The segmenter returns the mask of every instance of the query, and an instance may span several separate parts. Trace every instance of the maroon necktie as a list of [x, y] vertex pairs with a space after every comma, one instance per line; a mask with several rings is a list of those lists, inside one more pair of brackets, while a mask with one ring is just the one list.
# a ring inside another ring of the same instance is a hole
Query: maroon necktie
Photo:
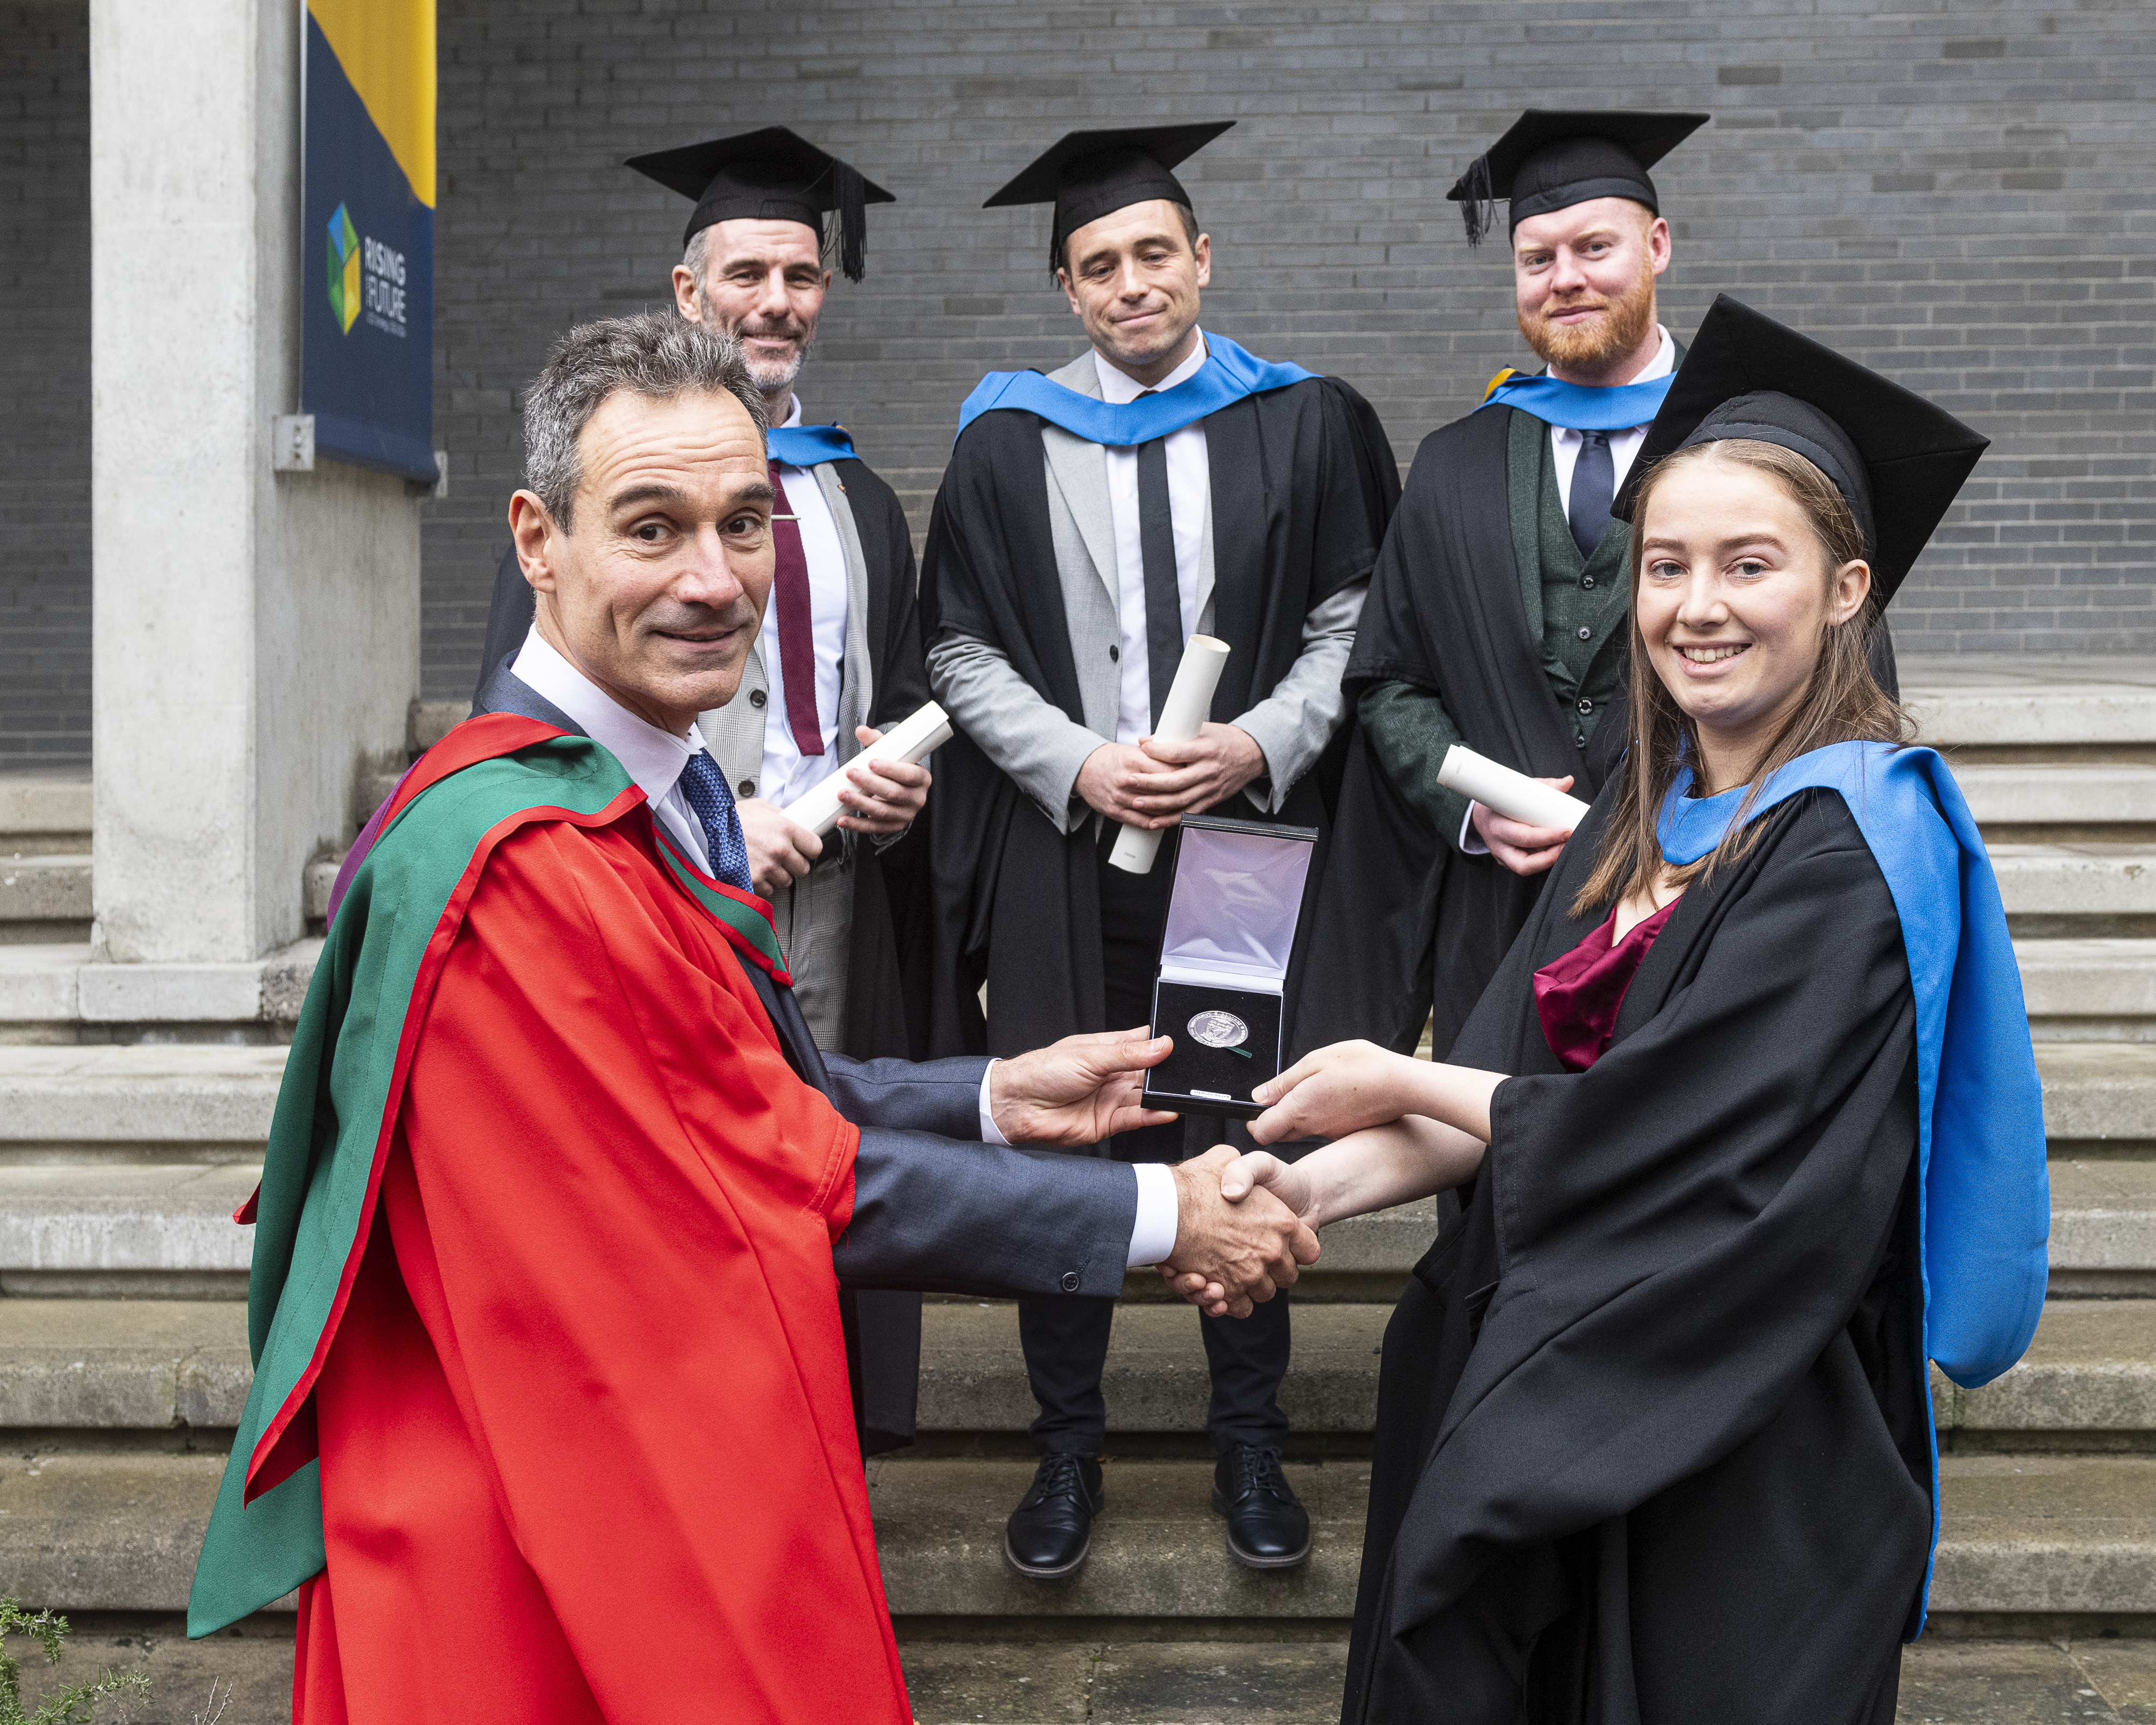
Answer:
[[773, 600], [777, 610], [780, 663], [788, 725], [799, 754], [820, 756], [825, 752], [816, 702], [816, 670], [810, 585], [797, 517], [791, 511], [776, 461], [768, 468], [774, 495], [773, 523], [775, 557]]

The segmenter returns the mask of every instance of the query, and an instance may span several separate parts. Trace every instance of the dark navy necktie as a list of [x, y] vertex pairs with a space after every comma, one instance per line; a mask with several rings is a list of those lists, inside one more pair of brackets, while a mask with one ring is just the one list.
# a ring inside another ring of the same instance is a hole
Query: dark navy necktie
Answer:
[[1610, 522], [1614, 487], [1613, 456], [1606, 431], [1588, 430], [1581, 432], [1582, 444], [1572, 474], [1568, 516], [1572, 535], [1583, 557], [1592, 557]]
[[713, 878], [745, 891], [753, 891], [746, 842], [732, 791], [716, 763], [701, 747], [692, 752], [677, 782], [679, 789], [698, 818], [706, 837]]
[[[1184, 649], [1179, 577], [1177, 563], [1164, 437], [1139, 445], [1137, 450], [1140, 536], [1146, 604], [1149, 684], [1152, 723], [1158, 725]], [[1139, 398], [1157, 393], [1147, 389]]]

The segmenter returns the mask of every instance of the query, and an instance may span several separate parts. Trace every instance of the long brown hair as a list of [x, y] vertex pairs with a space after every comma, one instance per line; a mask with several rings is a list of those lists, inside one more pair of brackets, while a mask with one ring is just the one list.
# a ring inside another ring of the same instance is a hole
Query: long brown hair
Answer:
[[1717, 850], [1692, 865], [1672, 870], [1664, 861], [1656, 819], [1684, 761], [1700, 759], [1697, 731], [1653, 669], [1638, 622], [1637, 599], [1644, 565], [1643, 529], [1651, 495], [1669, 475], [1686, 467], [1717, 461], [1749, 468], [1774, 476], [1802, 510], [1824, 552], [1829, 573], [1867, 556], [1861, 531], [1842, 495], [1815, 464], [1789, 449], [1758, 439], [1732, 439], [1680, 449], [1645, 475], [1635, 500], [1631, 553], [1630, 710], [1635, 736], [1622, 765], [1620, 794], [1604, 830], [1594, 870], [1569, 907], [1572, 916], [1583, 916], [1645, 889], [1666, 874], [1681, 885], [1710, 875], [1717, 866], [1738, 859], [1758, 836], [1747, 828], [1752, 806], [1771, 773], [1796, 757], [1841, 741], [1907, 742], [1915, 731], [1903, 709], [1878, 685], [1869, 667], [1866, 647], [1881, 603], [1876, 586], [1854, 616], [1827, 628], [1802, 701], [1750, 768], [1748, 794]]

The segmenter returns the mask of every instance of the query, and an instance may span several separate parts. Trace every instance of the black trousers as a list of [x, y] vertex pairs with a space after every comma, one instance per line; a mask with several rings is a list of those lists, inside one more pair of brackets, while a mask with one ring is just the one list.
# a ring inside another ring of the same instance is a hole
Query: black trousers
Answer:
[[[1101, 1384], [1116, 1302], [1113, 1300], [1037, 1296], [1019, 1301], [1020, 1334], [1032, 1392], [1041, 1411], [1029, 1430], [1037, 1454], [1099, 1454], [1106, 1441], [1106, 1408]], [[1196, 1315], [1212, 1379], [1207, 1429], [1217, 1449], [1245, 1443], [1278, 1445], [1289, 1429], [1276, 1398], [1291, 1352], [1288, 1297], [1283, 1291], [1243, 1320]], [[1106, 856], [1117, 829], [1110, 825], [1101, 836], [1100, 901], [1108, 1028], [1122, 1029], [1148, 1022], [1173, 863], [1173, 845], [1164, 845], [1152, 872], [1141, 877], [1107, 866]], [[1227, 1122], [1197, 1118], [1116, 1136], [1106, 1147], [1110, 1156], [1124, 1162], [1178, 1162], [1191, 1149], [1228, 1140]]]

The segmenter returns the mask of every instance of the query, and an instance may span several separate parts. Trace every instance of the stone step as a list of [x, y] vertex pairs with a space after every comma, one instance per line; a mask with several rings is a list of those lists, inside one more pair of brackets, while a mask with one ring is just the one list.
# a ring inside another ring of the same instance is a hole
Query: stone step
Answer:
[[89, 780], [33, 775], [0, 775], [0, 860], [34, 854], [87, 854], [91, 845], [91, 788]]
[[[888, 1602], [898, 1618], [1145, 1617], [1260, 1620], [1344, 1619], [1352, 1614], [1368, 1486], [1367, 1461], [1288, 1464], [1286, 1472], [1312, 1517], [1314, 1554], [1296, 1570], [1255, 1574], [1232, 1561], [1209, 1503], [1212, 1468], [1209, 1461], [1109, 1461], [1091, 1557], [1077, 1575], [1050, 1585], [1013, 1575], [1001, 1557], [1002, 1527], [1032, 1477], [1030, 1461], [882, 1458], [869, 1463], [869, 1486]], [[2141, 1456], [1948, 1455], [1942, 1458], [1941, 1536], [1931, 1598], [1934, 1614], [2144, 1615], [2156, 1591], [2156, 1461]], [[0, 1563], [18, 1596], [73, 1610], [181, 1610], [224, 1458], [210, 1453], [131, 1454], [33, 1451], [0, 1461]]]
[[90, 857], [87, 854], [0, 855], [0, 942], [47, 942], [87, 939], [92, 911]]
[[2039, 1041], [2156, 1040], [2156, 939], [2018, 940], [2015, 946], [2032, 1034]]
[[253, 1230], [234, 1224], [233, 1214], [255, 1189], [259, 1172], [252, 1163], [0, 1166], [0, 1295], [244, 1300], [253, 1245]]
[[88, 942], [0, 945], [0, 1036], [20, 1026], [144, 1025], [264, 1026], [285, 1034], [295, 1022], [323, 942], [311, 937], [256, 960], [241, 963], [119, 964], [94, 963]]
[[[2144, 844], [2078, 841], [2066, 844], [1995, 843], [1987, 845], [2005, 909], [2018, 934], [2071, 937], [2076, 934], [2145, 936], [2156, 916], [2156, 848]], [[2031, 927], [2026, 919], [2046, 919]]]
[[67, 1046], [0, 1045], [0, 1161], [112, 1159], [129, 1156], [142, 1162], [259, 1159], [268, 1134], [285, 1056], [284, 1046], [228, 1043], [139, 1043]]
[[[245, 1145], [223, 1136], [250, 1107], [266, 1122], [268, 1101], [236, 1080], [229, 1093], [204, 1096], [182, 1076], [150, 1081], [133, 1096], [142, 1137], [118, 1148], [137, 1156], [175, 1150], [165, 1163], [68, 1159], [95, 1147], [49, 1136], [34, 1144], [44, 1158], [0, 1163], [0, 1291], [153, 1296], [161, 1288], [182, 1297], [241, 1296], [251, 1235], [228, 1221], [259, 1175]], [[2082, 1156], [2051, 1160], [2053, 1292], [2079, 1295], [2131, 1295], [2156, 1291], [2156, 1160]], [[1435, 1236], [1435, 1216], [1428, 1203], [1342, 1222], [1324, 1231], [1324, 1257], [1306, 1274], [1304, 1303], [1314, 1307], [1327, 1300], [1389, 1298]], [[1149, 1272], [1137, 1273], [1130, 1286], [1142, 1295], [1158, 1287]], [[276, 1053], [274, 1050], [218, 1050], [226, 1055]], [[195, 1053], [193, 1049], [157, 1048], [158, 1055]], [[1313, 1324], [1353, 1322], [1313, 1317]], [[1328, 1281], [1345, 1284], [1327, 1296]]]
[[1920, 741], [1941, 748], [2008, 748], [2026, 750], [2156, 744], [2156, 669], [2143, 657], [2061, 655], [2023, 659], [2008, 655], [1968, 655], [1949, 658], [1911, 657], [1899, 666], [1902, 700], [1917, 722]]
[[[1306, 1725], [1337, 1716], [1348, 1647], [1336, 1630], [1290, 1624], [1276, 1637], [1219, 1639], [1210, 1625], [1207, 1639], [1175, 1639], [1184, 1626], [1120, 1624], [1099, 1633], [1025, 1640], [1014, 1625], [1010, 1639], [922, 1637], [902, 1624], [899, 1651], [917, 1725], [1157, 1725], [1163, 1721], [1232, 1722], [1232, 1725]], [[1933, 1634], [1903, 1650], [1900, 1725], [2030, 1725], [2034, 1719], [2071, 1719], [2089, 1725], [2145, 1725], [2156, 1686], [2156, 1640], [2077, 1638], [2070, 1641], [1969, 1640]], [[250, 1725], [284, 1725], [290, 1720], [294, 1641], [251, 1620], [247, 1634], [189, 1643], [178, 1620], [129, 1621], [119, 1635], [93, 1620], [79, 1627], [58, 1666], [33, 1662], [23, 1671], [23, 1701], [31, 1707], [107, 1666], [148, 1676], [154, 1688], [144, 1725], [209, 1717], [208, 1691], [237, 1702], [228, 1717]]]
[[2056, 1157], [2061, 1146], [2103, 1143], [2147, 1146], [2156, 1142], [2156, 1045], [2143, 1043], [2046, 1041], [2035, 1045], [2036, 1064], [2043, 1086], [2046, 1133]]
[[2156, 826], [2156, 764], [2133, 762], [2056, 762], [2039, 764], [1977, 763], [1957, 765], [1954, 775], [1979, 826], [1989, 834], [1999, 829], [2057, 828], [2087, 830], [2091, 837], [2101, 838], [2108, 826]]
[[[236, 1301], [0, 1299], [0, 1428], [148, 1431], [236, 1425], [251, 1381], [244, 1312]], [[2071, 1431], [2138, 1440], [2156, 1434], [2156, 1301], [2051, 1301], [2025, 1359], [1990, 1385], [1964, 1391], [1934, 1373], [1934, 1414], [1942, 1432], [2028, 1437]], [[919, 1417], [924, 1433], [1022, 1433], [1036, 1412], [1026, 1384], [1014, 1304], [931, 1304], [925, 1307]], [[1112, 1432], [1127, 1435], [1202, 1432], [1209, 1380], [1195, 1315], [1184, 1308], [1126, 1305], [1118, 1309], [1104, 1381]], [[1368, 1434], [1373, 1423], [1380, 1343], [1391, 1308], [1373, 1304], [1298, 1305], [1294, 1319], [1293, 1363], [1281, 1399], [1296, 1434]]]

